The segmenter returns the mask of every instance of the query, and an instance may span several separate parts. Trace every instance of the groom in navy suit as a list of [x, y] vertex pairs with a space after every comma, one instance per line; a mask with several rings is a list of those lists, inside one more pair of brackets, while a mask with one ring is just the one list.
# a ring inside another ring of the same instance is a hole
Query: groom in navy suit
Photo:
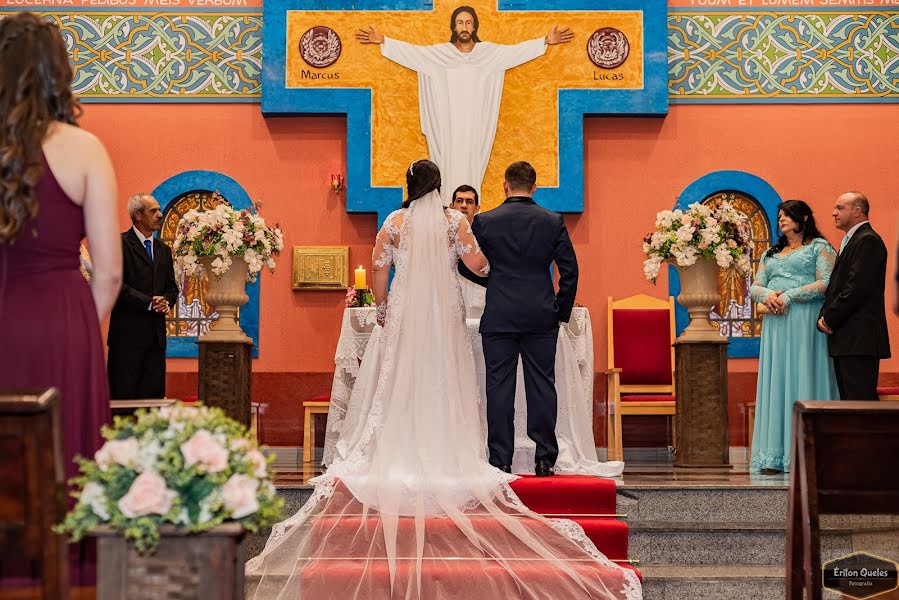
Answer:
[[[535, 471], [538, 476], [550, 476], [559, 452], [555, 432], [557, 409], [554, 371], [559, 322], [568, 322], [574, 305], [578, 278], [577, 258], [561, 215], [538, 206], [532, 198], [536, 188], [536, 172], [528, 162], [515, 162], [506, 169], [504, 181], [505, 202], [489, 212], [478, 214], [471, 227], [490, 265], [489, 277], [483, 278], [473, 274], [459, 261], [459, 272], [465, 277], [486, 287], [486, 303], [480, 326], [485, 357], [489, 462], [505, 472], [510, 472], [514, 448], [514, 404], [518, 359], [522, 358], [527, 405], [527, 433], [536, 444]], [[553, 262], [559, 271], [559, 290], [555, 293], [550, 269]]]

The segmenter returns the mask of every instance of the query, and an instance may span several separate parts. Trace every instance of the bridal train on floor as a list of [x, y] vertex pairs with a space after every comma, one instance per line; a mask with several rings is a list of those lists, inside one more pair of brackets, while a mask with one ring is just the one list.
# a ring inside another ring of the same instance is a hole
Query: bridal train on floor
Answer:
[[634, 600], [643, 597], [637, 574], [606, 559], [573, 521], [544, 518], [525, 507], [508, 484], [516, 478], [489, 465], [484, 452], [484, 434], [472, 347], [465, 328], [461, 294], [454, 270], [460, 258], [474, 271], [485, 264], [467, 221], [458, 212], [444, 209], [439, 198], [439, 177], [428, 179], [427, 161], [416, 162], [408, 175], [411, 206], [391, 214], [378, 235], [374, 253], [375, 265], [396, 267], [384, 328], [376, 328], [361, 364], [347, 418], [327, 473], [315, 479], [313, 496], [295, 515], [275, 526], [263, 552], [247, 564], [251, 598], [429, 599], [586, 598]]

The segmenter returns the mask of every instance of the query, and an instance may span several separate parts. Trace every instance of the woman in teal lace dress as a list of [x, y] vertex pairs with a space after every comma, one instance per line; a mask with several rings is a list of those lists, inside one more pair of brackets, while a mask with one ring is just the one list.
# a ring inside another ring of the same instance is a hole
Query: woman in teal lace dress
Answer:
[[767, 313], [763, 318], [754, 428], [749, 472], [788, 472], [790, 467], [793, 404], [799, 400], [831, 400], [839, 397], [831, 358], [828, 354], [827, 336], [816, 329], [816, 322], [836, 258], [836, 251], [819, 233], [810, 206], [799, 200], [789, 200], [778, 206], [778, 224], [782, 234], [777, 244], [768, 251], [762, 259], [750, 292], [753, 300], [764, 305]]

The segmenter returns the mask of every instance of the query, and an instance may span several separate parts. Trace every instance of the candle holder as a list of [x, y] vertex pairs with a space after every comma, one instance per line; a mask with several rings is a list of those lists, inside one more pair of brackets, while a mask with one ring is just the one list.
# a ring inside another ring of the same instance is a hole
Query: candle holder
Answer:
[[346, 307], [357, 308], [372, 306], [374, 305], [374, 298], [371, 289], [367, 288], [357, 289], [351, 286], [347, 291], [346, 299], [345, 303]]
[[332, 174], [330, 177], [330, 187], [335, 193], [340, 194], [344, 186], [344, 179], [342, 175], [338, 174]]

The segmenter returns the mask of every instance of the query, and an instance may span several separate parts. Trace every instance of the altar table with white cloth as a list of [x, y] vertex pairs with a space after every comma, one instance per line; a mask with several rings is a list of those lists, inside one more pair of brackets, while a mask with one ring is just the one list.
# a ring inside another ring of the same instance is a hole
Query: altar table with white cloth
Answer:
[[[558, 407], [556, 432], [559, 450], [555, 471], [559, 473], [589, 474], [608, 477], [621, 475], [622, 463], [598, 463], [593, 433], [593, 383], [594, 373], [592, 328], [589, 312], [584, 307], [575, 307], [569, 322], [559, 328], [555, 372]], [[363, 355], [376, 324], [374, 307], [345, 309], [335, 356], [335, 368], [325, 438], [323, 462], [327, 465], [332, 460]], [[519, 359], [515, 404], [515, 450], [513, 462], [513, 473], [529, 473], [534, 471], [535, 445], [526, 434], [526, 406], [522, 367]], [[476, 369], [481, 396], [481, 417], [486, 432], [485, 366], [478, 319], [466, 319], [466, 325], [474, 352]]]

